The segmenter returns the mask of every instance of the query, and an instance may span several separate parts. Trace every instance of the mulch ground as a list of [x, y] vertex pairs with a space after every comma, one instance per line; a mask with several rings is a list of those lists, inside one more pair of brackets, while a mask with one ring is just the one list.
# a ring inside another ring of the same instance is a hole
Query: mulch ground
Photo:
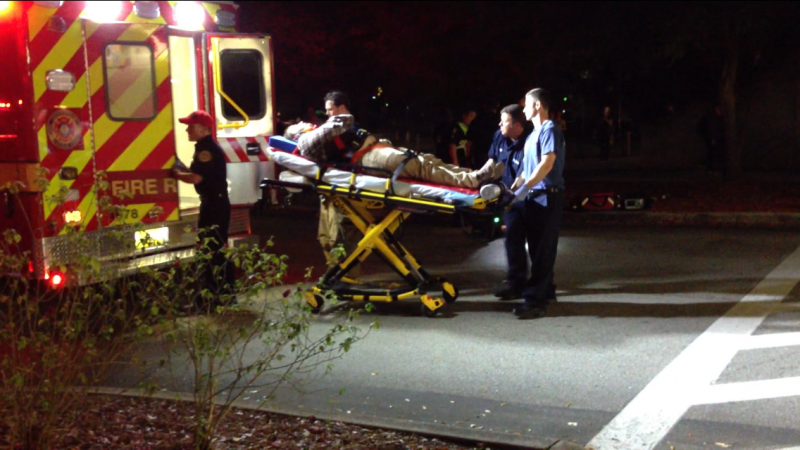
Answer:
[[[268, 449], [321, 450], [490, 450], [484, 446], [466, 446], [413, 434], [364, 427], [338, 422], [330, 422], [310, 417], [296, 417], [258, 411], [235, 409], [223, 422], [212, 448], [216, 450], [264, 450]], [[119, 396], [92, 396], [81, 406], [82, 414], [74, 423], [57, 423], [61, 442], [50, 450], [194, 450], [191, 444], [193, 408], [190, 403], [165, 400]], [[0, 421], [0, 448], [17, 448], [9, 444], [5, 425]]]

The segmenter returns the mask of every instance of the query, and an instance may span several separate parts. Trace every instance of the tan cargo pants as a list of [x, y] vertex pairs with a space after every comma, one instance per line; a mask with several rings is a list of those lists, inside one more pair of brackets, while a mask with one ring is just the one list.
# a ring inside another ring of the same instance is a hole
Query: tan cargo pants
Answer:
[[[318, 231], [318, 239], [322, 248], [323, 254], [325, 255], [327, 267], [331, 268], [339, 263], [338, 258], [331, 253], [332, 249], [340, 244], [344, 245], [344, 248], [347, 255], [351, 254], [356, 248], [361, 238], [360, 233], [353, 224], [345, 220], [346, 216], [335, 206], [333, 202], [325, 197], [321, 197], [321, 204]], [[360, 266], [356, 266], [346, 275], [350, 278], [359, 278], [361, 273]]]
[[[440, 159], [431, 154], [422, 153], [410, 159], [405, 166], [400, 176], [412, 178], [437, 184], [474, 189], [477, 189], [482, 181], [477, 171], [470, 169], [446, 164]], [[379, 147], [368, 152], [359, 160], [362, 166], [381, 168], [394, 171], [407, 157], [404, 151], [389, 147]]]

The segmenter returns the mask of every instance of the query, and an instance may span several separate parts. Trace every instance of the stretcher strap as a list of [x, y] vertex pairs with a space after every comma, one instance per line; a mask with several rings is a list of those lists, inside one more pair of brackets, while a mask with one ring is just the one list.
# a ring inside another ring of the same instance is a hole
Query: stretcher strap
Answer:
[[316, 174], [316, 178], [313, 180], [313, 184], [316, 186], [322, 183], [324, 175], [327, 170], [329, 166], [325, 165], [318, 165], [318, 169]]
[[[407, 148], [405, 152], [406, 157], [395, 170], [391, 175], [391, 179], [390, 183], [387, 183], [387, 190], [386, 188], [387, 195], [394, 195], [394, 191], [393, 187], [399, 176], [403, 171], [407, 162], [418, 155], [417, 153]], [[365, 155], [371, 151], [377, 149], [390, 147], [389, 145], [382, 143], [377, 143], [361, 149], [355, 153], [351, 159], [351, 164], [356, 165], [363, 157]], [[360, 166], [358, 167], [372, 169], [380, 169], [378, 168], [371, 168], [364, 166]], [[382, 171], [386, 171], [384, 168]]]
[[[331, 167], [337, 168], [337, 165], [332, 166], [328, 165], [320, 165], [318, 169], [316, 177], [313, 181], [314, 186], [317, 187], [321, 184], [327, 185], [327, 183], [324, 183], [323, 178], [326, 171]], [[350, 182], [348, 188], [349, 193], [359, 195], [362, 191], [362, 189], [357, 188], [355, 184], [355, 177], [356, 175], [354, 171], [350, 178]]]
[[408, 149], [405, 152], [405, 158], [395, 170], [393, 174], [391, 179], [392, 185], [394, 184], [400, 175], [404, 170], [407, 162], [416, 157], [417, 157], [417, 153], [412, 150]]
[[339, 151], [345, 148], [345, 145], [343, 141], [340, 136], [335, 136], [337, 137], [334, 137], [333, 141]]

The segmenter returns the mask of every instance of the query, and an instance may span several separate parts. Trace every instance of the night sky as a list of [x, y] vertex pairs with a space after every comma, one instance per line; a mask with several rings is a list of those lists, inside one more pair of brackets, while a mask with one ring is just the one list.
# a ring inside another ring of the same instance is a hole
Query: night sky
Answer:
[[[274, 43], [276, 104], [284, 116], [300, 114], [309, 106], [321, 109], [324, 93], [335, 88], [350, 94], [355, 111], [364, 117], [380, 108], [388, 117], [412, 117], [411, 122], [428, 120], [443, 108], [457, 109], [496, 101], [503, 105], [519, 101], [530, 88], [543, 87], [555, 92], [570, 116], [597, 115], [604, 105], [613, 106], [620, 117], [642, 124], [655, 123], [665, 115], [720, 103], [724, 81], [733, 83], [739, 121], [747, 111], [743, 103], [777, 76], [800, 79], [797, 66], [800, 8], [797, 2], [474, 2], [240, 2], [244, 30], [271, 33]], [[783, 97], [796, 97], [796, 86]], [[380, 86], [382, 95], [374, 100]]]

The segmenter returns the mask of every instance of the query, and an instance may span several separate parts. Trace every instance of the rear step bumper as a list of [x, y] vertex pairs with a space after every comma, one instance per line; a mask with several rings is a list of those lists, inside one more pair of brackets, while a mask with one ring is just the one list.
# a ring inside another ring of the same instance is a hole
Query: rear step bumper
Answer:
[[[176, 259], [183, 261], [190, 261], [194, 259], [195, 253], [195, 247], [190, 247], [139, 257], [125, 263], [120, 271], [122, 275], [130, 275], [145, 267], [156, 269], [163, 268], [175, 263]], [[260, 245], [259, 235], [245, 234], [229, 237], [228, 244], [231, 247], [243, 245]]]

